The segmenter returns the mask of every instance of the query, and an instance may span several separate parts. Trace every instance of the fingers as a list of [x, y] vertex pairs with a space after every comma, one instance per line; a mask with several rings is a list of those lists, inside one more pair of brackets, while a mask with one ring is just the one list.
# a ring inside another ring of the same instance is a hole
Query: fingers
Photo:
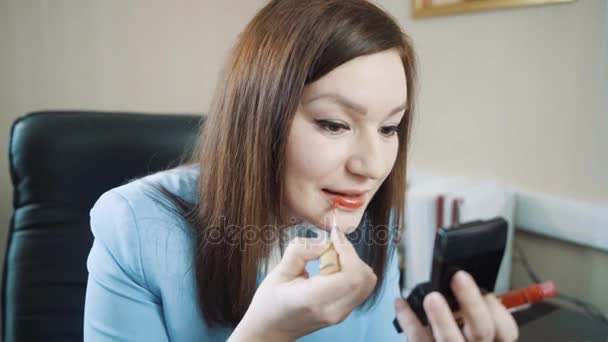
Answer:
[[352, 268], [352, 264], [357, 264], [361, 261], [354, 247], [343, 232], [336, 228], [333, 228], [330, 235], [331, 242], [333, 243], [334, 248], [338, 254], [340, 262], [341, 268]]
[[489, 294], [483, 297], [494, 321], [495, 329], [496, 333], [495, 340], [501, 342], [505, 341], [506, 342], [516, 341], [518, 338], [518, 327], [513, 317], [493, 294]]
[[277, 267], [277, 271], [279, 275], [285, 278], [290, 279], [297, 277], [305, 271], [306, 263], [319, 257], [329, 246], [329, 242], [327, 239], [317, 238], [306, 238], [298, 237], [293, 239], [287, 247], [281, 261]]
[[463, 337], [453, 317], [453, 315], [444, 297], [439, 292], [432, 292], [424, 298], [423, 305], [433, 332], [434, 338], [438, 341], [444, 341], [448, 342], [457, 341], [463, 341]]
[[398, 322], [405, 335], [407, 336], [409, 340], [418, 342], [423, 341], [431, 341], [432, 339], [431, 333], [429, 328], [422, 325], [415, 314], [411, 309], [406, 301], [401, 298], [397, 298], [395, 301], [395, 309]]
[[365, 298], [373, 289], [377, 281], [377, 277], [372, 268], [360, 258], [354, 247], [343, 232], [338, 229], [333, 229], [331, 235], [331, 240], [335, 250], [338, 255], [341, 271], [337, 274], [343, 278], [342, 281], [345, 286], [360, 289], [362, 293], [366, 293]]
[[[474, 280], [468, 273], [460, 271], [453, 277], [451, 287], [460, 305], [461, 309], [459, 314], [463, 317], [465, 324], [463, 331], [461, 332], [447, 303], [442, 295], [437, 292], [432, 292], [425, 297], [423, 305], [432, 330], [432, 334], [437, 341], [487, 341], [516, 341], [518, 337], [518, 328], [512, 316], [494, 295], [490, 294], [482, 296]], [[411, 340], [425, 340], [424, 333], [431, 335], [420, 323], [405, 301], [398, 299], [395, 303], [398, 322]]]
[[377, 277], [372, 269], [363, 261], [359, 257], [355, 249], [344, 233], [337, 229], [332, 229], [330, 239], [334, 249], [338, 256], [338, 260], [340, 265], [340, 271], [333, 273], [311, 278], [309, 285], [311, 290], [318, 291], [320, 296], [325, 299], [330, 309], [334, 308], [338, 311], [348, 308], [352, 308], [362, 303], [371, 293], [375, 287], [377, 281]]
[[495, 334], [495, 328], [492, 316], [481, 293], [474, 280], [469, 274], [463, 271], [458, 271], [452, 279], [451, 286], [455, 296], [459, 303], [465, 324], [463, 332], [468, 341], [493, 341]]

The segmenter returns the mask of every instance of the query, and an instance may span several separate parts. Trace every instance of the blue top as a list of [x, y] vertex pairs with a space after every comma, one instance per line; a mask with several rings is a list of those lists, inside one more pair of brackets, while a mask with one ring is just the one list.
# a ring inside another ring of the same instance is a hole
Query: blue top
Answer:
[[[198, 171], [196, 167], [182, 167], [154, 174], [106, 192], [97, 202], [91, 211], [91, 228], [95, 238], [87, 263], [89, 274], [87, 288], [84, 321], [84, 340], [89, 341], [224, 341], [231, 335], [232, 328], [209, 328], [203, 318], [198, 307], [193, 269], [192, 238], [185, 222], [161, 205], [150, 194], [150, 188], [146, 182], [162, 185], [174, 193], [191, 202], [197, 203], [197, 184]], [[399, 295], [397, 257], [391, 257], [387, 271], [386, 281], [376, 304], [368, 311], [356, 309], [341, 323], [321, 329], [299, 339], [297, 341], [404, 341], [405, 337], [396, 333], [391, 321], [395, 318], [394, 299]], [[307, 264], [307, 270], [311, 276], [318, 274], [318, 260]]]

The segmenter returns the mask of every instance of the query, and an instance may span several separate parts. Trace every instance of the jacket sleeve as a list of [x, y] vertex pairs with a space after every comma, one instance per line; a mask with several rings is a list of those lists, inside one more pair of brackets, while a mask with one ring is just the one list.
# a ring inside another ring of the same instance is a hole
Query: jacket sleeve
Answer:
[[392, 323], [396, 315], [394, 304], [395, 299], [400, 295], [398, 259], [396, 248], [394, 254], [389, 258], [383, 285], [377, 301], [371, 309], [368, 316], [370, 317], [365, 341], [379, 341], [402, 342], [407, 341], [406, 335], [397, 333]]
[[168, 341], [167, 331], [163, 315], [162, 303], [159, 296], [151, 291], [141, 261], [140, 240], [137, 222], [128, 201], [119, 192], [111, 191], [106, 193], [97, 201], [90, 214], [91, 227], [94, 237], [94, 242], [87, 261], [87, 266], [89, 273], [86, 293], [84, 323], [84, 341]]

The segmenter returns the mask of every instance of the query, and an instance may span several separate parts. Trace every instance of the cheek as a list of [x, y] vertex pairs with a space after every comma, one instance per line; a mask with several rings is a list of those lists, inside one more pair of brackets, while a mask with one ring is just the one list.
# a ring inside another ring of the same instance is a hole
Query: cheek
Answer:
[[388, 154], [386, 158], [388, 167], [387, 166], [388, 172], [386, 172], [386, 176], [388, 176], [394, 167], [397, 159], [399, 147], [399, 142], [397, 141], [392, 144], [390, 148], [387, 148]]
[[327, 208], [323, 199], [320, 189], [328, 184], [329, 180], [334, 179], [333, 174], [338, 170], [341, 162], [339, 145], [333, 140], [321, 135], [314, 125], [295, 116], [286, 146], [284, 170], [282, 175], [284, 190], [282, 200], [289, 214], [312, 223], [319, 219]]
[[313, 181], [320, 182], [324, 180], [336, 168], [339, 163], [339, 159], [335, 144], [320, 135], [316, 129], [308, 124], [295, 119], [289, 136], [286, 148], [286, 171], [285, 178], [288, 183], [297, 183]]

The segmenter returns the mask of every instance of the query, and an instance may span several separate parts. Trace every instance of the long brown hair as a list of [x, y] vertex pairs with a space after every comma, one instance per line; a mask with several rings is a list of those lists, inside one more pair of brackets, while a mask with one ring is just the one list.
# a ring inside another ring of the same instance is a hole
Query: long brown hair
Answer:
[[[394, 236], [403, 221], [408, 143], [414, 108], [416, 81], [415, 55], [409, 39], [390, 16], [374, 5], [364, 0], [274, 0], [261, 9], [241, 34], [228, 61], [200, 137], [194, 158], [200, 165], [200, 201], [189, 217], [195, 233], [195, 271], [200, 308], [208, 324], [236, 325], [246, 312], [256, 289], [258, 272], [271, 251], [272, 245], [261, 240], [263, 229], [280, 229], [280, 204], [285, 147], [291, 123], [305, 86], [319, 79], [340, 65], [357, 57], [392, 49], [398, 50], [403, 62], [407, 84], [407, 109], [399, 128], [399, 150], [394, 168], [366, 209], [367, 228], [376, 240], [363, 246], [362, 256], [378, 276], [377, 286], [371, 298], [375, 299], [382, 284], [390, 243], [379, 243], [377, 237]], [[392, 208], [396, 226], [388, 227]]]

